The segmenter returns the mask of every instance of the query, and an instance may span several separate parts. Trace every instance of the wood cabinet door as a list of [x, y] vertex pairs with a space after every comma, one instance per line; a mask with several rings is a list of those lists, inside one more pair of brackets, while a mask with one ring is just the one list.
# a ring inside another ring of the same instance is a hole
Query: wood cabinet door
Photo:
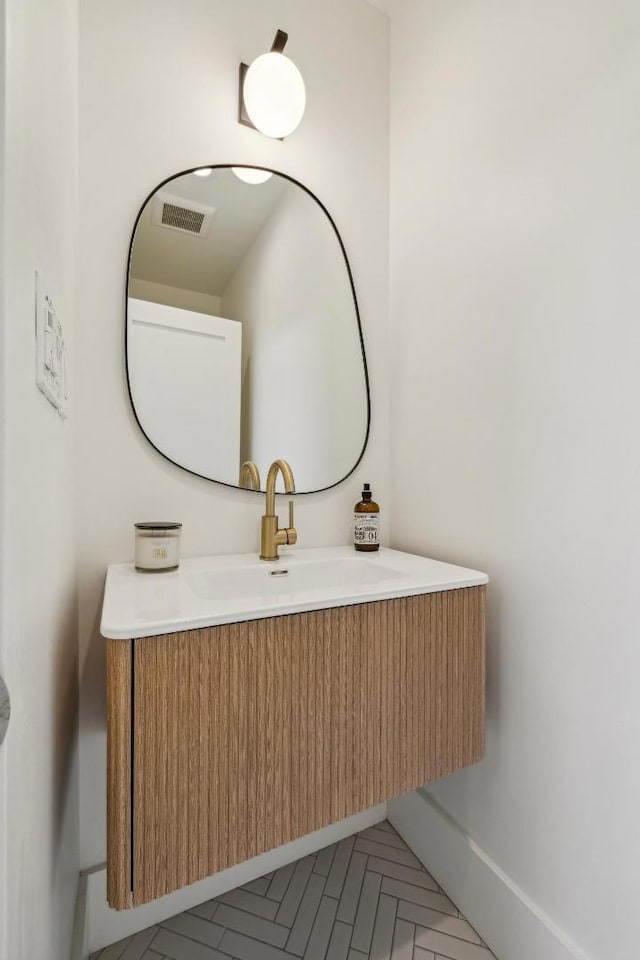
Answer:
[[478, 761], [484, 751], [484, 586], [248, 622], [126, 642], [109, 641], [109, 901], [116, 909], [141, 904]]

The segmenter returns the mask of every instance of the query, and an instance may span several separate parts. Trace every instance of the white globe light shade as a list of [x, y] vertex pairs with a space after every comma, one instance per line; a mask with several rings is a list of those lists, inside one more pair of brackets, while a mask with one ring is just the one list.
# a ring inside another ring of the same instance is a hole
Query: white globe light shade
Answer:
[[303, 79], [298, 69], [292, 61], [281, 53], [267, 53], [257, 58], [248, 68], [244, 82], [244, 99], [247, 112], [256, 128], [265, 135], [274, 138], [286, 137], [297, 128], [304, 114], [306, 102], [306, 93]]
[[250, 168], [232, 167], [233, 173], [243, 182], [254, 185], [261, 184], [269, 180], [273, 175], [271, 171], [262, 169]]
[[200, 168], [193, 171], [193, 175], [200, 177], [207, 177], [211, 175], [213, 171], [212, 168]]

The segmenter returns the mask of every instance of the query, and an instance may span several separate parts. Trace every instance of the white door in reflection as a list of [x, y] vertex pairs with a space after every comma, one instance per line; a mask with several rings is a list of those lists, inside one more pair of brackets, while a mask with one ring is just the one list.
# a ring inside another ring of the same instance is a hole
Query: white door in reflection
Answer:
[[188, 463], [192, 471], [207, 477], [215, 476], [224, 483], [237, 485], [240, 455], [242, 325], [235, 321], [129, 297], [128, 304], [129, 333], [127, 345], [131, 395], [138, 420], [152, 444], [160, 451], [170, 450], [172, 459], [179, 464]]

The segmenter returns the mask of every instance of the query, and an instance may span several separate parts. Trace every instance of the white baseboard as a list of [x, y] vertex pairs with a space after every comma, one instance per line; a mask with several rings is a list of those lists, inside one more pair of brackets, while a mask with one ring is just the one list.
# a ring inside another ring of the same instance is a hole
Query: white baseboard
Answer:
[[462, 829], [435, 801], [421, 790], [390, 801], [386, 814], [394, 827], [500, 960], [591, 960], [588, 956]]
[[87, 874], [81, 873], [78, 878], [78, 882], [76, 898], [72, 936], [71, 955], [70, 960], [83, 960], [85, 937], [86, 909], [87, 885]]
[[131, 910], [115, 911], [108, 906], [106, 899], [106, 869], [87, 872], [84, 959], [95, 951], [246, 883], [278, 868], [382, 821], [386, 815], [386, 805], [382, 804], [315, 832], [152, 902]]

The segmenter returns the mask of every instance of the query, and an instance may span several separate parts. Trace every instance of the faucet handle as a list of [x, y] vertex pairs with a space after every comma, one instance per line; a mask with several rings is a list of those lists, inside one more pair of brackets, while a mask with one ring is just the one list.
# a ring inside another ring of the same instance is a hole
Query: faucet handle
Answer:
[[294, 525], [294, 500], [289, 500], [289, 525], [286, 532], [288, 545], [294, 545], [297, 541], [297, 532]]

